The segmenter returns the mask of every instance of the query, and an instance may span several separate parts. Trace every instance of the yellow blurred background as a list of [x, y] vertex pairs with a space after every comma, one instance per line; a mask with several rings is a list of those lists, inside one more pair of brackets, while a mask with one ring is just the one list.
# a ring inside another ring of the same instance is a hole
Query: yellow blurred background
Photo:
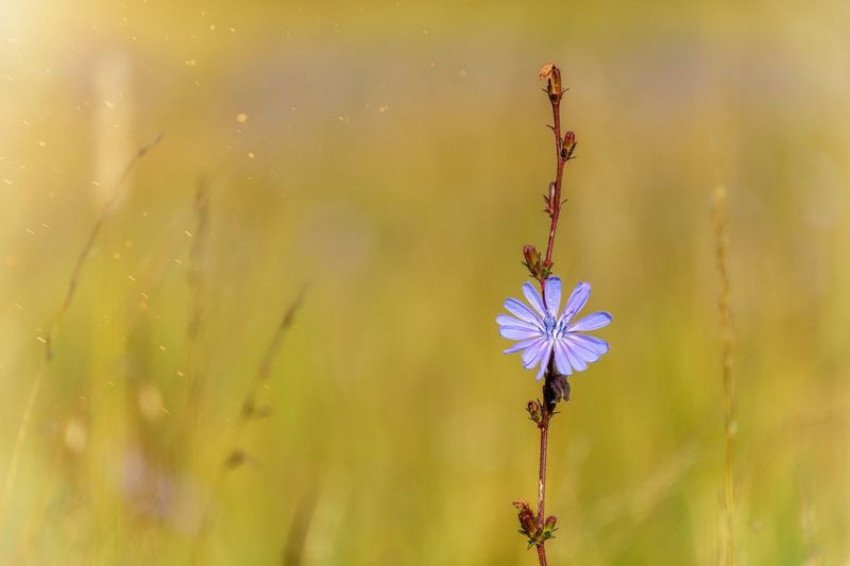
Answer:
[[[598, 333], [612, 344], [609, 355], [572, 380], [572, 399], [552, 423], [547, 510], [559, 516], [558, 536], [547, 545], [551, 564], [716, 564], [722, 554], [723, 404], [711, 196], [719, 183], [727, 187], [738, 409], [735, 526], [738, 564], [843, 564], [850, 560], [850, 454], [848, 450], [850, 303], [850, 35], [850, 10], [844, 2], [455, 2], [280, 2], [46, 1], [4, 0], [0, 5], [0, 363], [0, 562], [30, 564], [535, 564], [518, 533], [513, 498], [534, 499], [538, 436], [523, 408], [539, 387], [497, 333], [494, 317], [528, 277], [520, 263], [522, 244], [543, 246], [548, 227], [541, 200], [554, 171], [549, 107], [536, 73], [547, 60], [559, 63], [565, 75], [564, 122], [578, 137], [577, 159], [568, 163], [555, 269], [568, 286], [585, 279], [594, 285], [589, 310], [610, 310], [615, 324]], [[303, 300], [277, 349], [272, 343], [280, 321], [306, 285]], [[117, 184], [128, 162], [162, 131], [163, 137]], [[260, 365], [269, 348], [272, 362], [264, 379]]]

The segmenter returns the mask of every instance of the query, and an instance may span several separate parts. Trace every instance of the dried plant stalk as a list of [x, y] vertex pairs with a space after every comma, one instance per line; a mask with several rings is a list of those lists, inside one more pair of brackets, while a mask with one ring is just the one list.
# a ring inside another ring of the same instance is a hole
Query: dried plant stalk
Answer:
[[730, 301], [730, 280], [728, 268], [727, 201], [726, 187], [718, 186], [713, 195], [713, 214], [715, 237], [715, 259], [720, 282], [718, 309], [722, 341], [722, 377], [725, 431], [724, 436], [724, 503], [723, 507], [724, 521], [724, 563], [728, 566], [734, 565], [735, 532], [734, 526], [735, 504], [734, 446], [737, 428], [735, 391], [732, 370], [732, 354], [734, 343], [734, 334]]

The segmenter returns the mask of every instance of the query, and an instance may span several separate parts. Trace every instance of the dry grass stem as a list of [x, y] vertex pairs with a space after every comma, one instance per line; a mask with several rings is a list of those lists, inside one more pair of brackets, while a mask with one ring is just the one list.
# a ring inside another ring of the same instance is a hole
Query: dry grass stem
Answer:
[[246, 424], [251, 420], [266, 415], [265, 409], [256, 404], [261, 389], [269, 377], [271, 365], [280, 349], [286, 332], [292, 325], [295, 315], [300, 307], [307, 287], [301, 290], [296, 298], [285, 311], [266, 349], [248, 392], [243, 400], [239, 414], [233, 427], [230, 441], [226, 446], [226, 451], [217, 470], [210, 493], [210, 497], [201, 516], [200, 530], [193, 544], [191, 561], [194, 565], [203, 563], [203, 549], [213, 523], [213, 513], [212, 496], [219, 492], [222, 483], [228, 472], [241, 466], [249, 460], [249, 456], [241, 447], [241, 437]]
[[0, 529], [2, 529], [8, 504], [16, 479], [22, 453], [29, 430], [33, 410], [35, 406], [47, 368], [53, 357], [56, 333], [63, 318], [72, 303], [86, 261], [90, 254], [104, 223], [111, 215], [120, 197], [119, 189], [124, 183], [139, 160], [162, 141], [163, 132], [160, 132], [152, 141], [142, 146], [125, 167], [112, 192], [114, 196], [102, 209], [78, 255], [70, 276], [65, 294], [58, 310], [54, 316], [46, 336], [39, 338], [45, 346], [41, 366], [34, 380], [24, 409], [0, 498]]
[[732, 370], [732, 354], [734, 343], [734, 335], [730, 302], [730, 281], [728, 269], [727, 200], [726, 188], [718, 185], [713, 196], [713, 217], [714, 221], [716, 266], [720, 281], [720, 289], [718, 306], [722, 339], [722, 379], [724, 406], [725, 431], [723, 508], [724, 518], [724, 563], [728, 566], [734, 565], [735, 544], [734, 527], [735, 503], [734, 446], [737, 426], [735, 394]]

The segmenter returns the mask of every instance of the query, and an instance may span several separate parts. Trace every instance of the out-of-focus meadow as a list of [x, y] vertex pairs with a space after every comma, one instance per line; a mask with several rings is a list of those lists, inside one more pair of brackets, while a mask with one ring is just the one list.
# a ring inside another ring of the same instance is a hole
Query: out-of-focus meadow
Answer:
[[[536, 493], [537, 433], [523, 409], [539, 388], [497, 333], [494, 317], [528, 277], [520, 264], [523, 243], [543, 245], [548, 227], [540, 199], [554, 171], [549, 107], [536, 71], [550, 59], [561, 64], [569, 90], [563, 104], [565, 126], [578, 134], [577, 159], [567, 165], [564, 208], [555, 256], [556, 270], [569, 285], [584, 279], [594, 284], [589, 309], [613, 312], [609, 355], [571, 380], [573, 398], [552, 423], [547, 510], [559, 516], [558, 537], [547, 545], [551, 564], [715, 564], [722, 554], [723, 406], [711, 194], [720, 183], [728, 193], [736, 394], [736, 562], [754, 564], [842, 564], [850, 560], [850, 382], [850, 200], [850, 12], [844, 2], [460, 3], [442, 7], [425, 3], [29, 2], [0, 2], [0, 231], [0, 559], [3, 563], [136, 564], [534, 564], [517, 529], [512, 499]], [[275, 331], [305, 285], [304, 299], [276, 348]], [[162, 132], [163, 140], [135, 162], [124, 184], [117, 181], [136, 153]]]

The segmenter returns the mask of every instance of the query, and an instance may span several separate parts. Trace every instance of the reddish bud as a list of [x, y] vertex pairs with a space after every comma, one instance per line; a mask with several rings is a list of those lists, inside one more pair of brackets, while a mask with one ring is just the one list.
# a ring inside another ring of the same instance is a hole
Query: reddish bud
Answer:
[[513, 505], [519, 510], [518, 517], [520, 525], [520, 532], [528, 537], [530, 541], [534, 540], [538, 532], [535, 516], [528, 503], [523, 500], [520, 499], [513, 501]]
[[540, 255], [538, 251], [535, 246], [528, 244], [523, 247], [523, 255], [525, 260], [528, 265], [534, 265], [540, 261]]
[[561, 155], [564, 160], [567, 160], [571, 158], [576, 146], [577, 142], [576, 137], [574, 132], [570, 130], [565, 133], [562, 143], [561, 151]]
[[527, 410], [529, 414], [531, 420], [539, 426], [543, 419], [543, 413], [541, 405], [536, 401], [529, 401], [527, 405]]
[[558, 67], [552, 63], [547, 63], [540, 71], [539, 76], [541, 80], [547, 80], [547, 93], [552, 103], [555, 104], [559, 103], [562, 95], [561, 73]]
[[540, 542], [544, 542], [549, 539], [554, 538], [554, 533], [557, 529], [556, 525], [557, 521], [556, 516], [549, 516], [545, 521], [543, 527], [539, 532], [539, 536], [538, 538]]
[[527, 267], [532, 277], [540, 280], [542, 267], [541, 264], [541, 256], [535, 246], [528, 244], [523, 247], [524, 265]]

